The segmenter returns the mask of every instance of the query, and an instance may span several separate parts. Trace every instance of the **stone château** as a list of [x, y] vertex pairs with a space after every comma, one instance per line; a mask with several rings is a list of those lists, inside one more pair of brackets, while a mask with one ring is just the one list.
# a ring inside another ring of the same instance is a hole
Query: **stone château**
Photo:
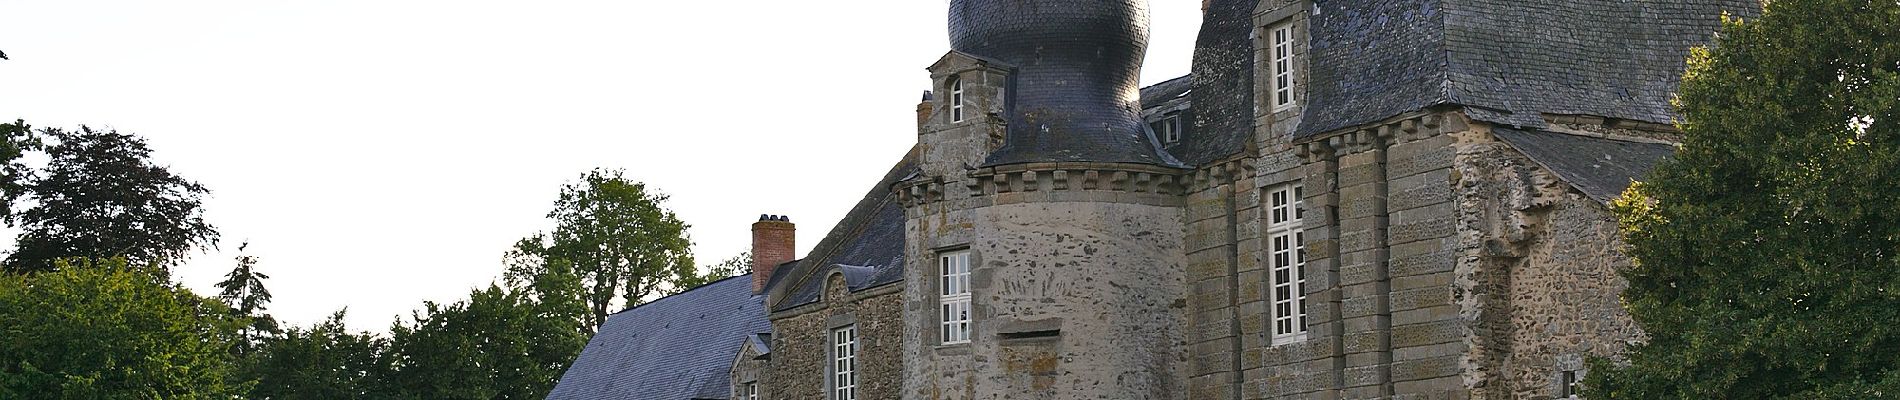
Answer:
[[1613, 355], [1643, 336], [1619, 303], [1619, 269], [1629, 266], [1606, 203], [1675, 148], [1670, 101], [1691, 48], [1709, 41], [1722, 15], [1754, 16], [1761, 3], [1749, 0], [1206, 0], [1190, 75], [1144, 88], [1135, 85], [1148, 37], [1144, 0], [950, 0], [951, 51], [927, 67], [933, 88], [918, 107], [918, 142], [804, 258], [795, 260], [790, 219], [765, 215], [754, 225], [753, 272], [611, 315], [553, 391], [550, 399], [1572, 399], [1587, 357]]

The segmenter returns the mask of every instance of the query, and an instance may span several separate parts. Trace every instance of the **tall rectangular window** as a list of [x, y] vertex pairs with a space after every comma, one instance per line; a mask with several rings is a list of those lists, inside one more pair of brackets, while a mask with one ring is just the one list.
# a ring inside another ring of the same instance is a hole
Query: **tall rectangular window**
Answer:
[[1272, 300], [1270, 309], [1274, 345], [1303, 340], [1307, 331], [1306, 314], [1304, 303], [1305, 252], [1301, 222], [1304, 216], [1301, 198], [1303, 194], [1302, 188], [1295, 184], [1285, 184], [1269, 188], [1266, 193], [1269, 200], [1268, 247], [1269, 275]]
[[833, 376], [832, 385], [834, 396], [831, 400], [855, 400], [855, 389], [857, 385], [855, 370], [855, 360], [858, 349], [858, 343], [855, 326], [853, 325], [832, 330], [832, 360], [834, 365], [831, 371]]
[[1294, 103], [1293, 99], [1295, 84], [1293, 71], [1294, 65], [1293, 55], [1294, 51], [1293, 45], [1294, 27], [1291, 20], [1275, 24], [1268, 28], [1269, 49], [1271, 53], [1270, 66], [1272, 77], [1272, 99], [1273, 109], [1277, 111], [1291, 107]]
[[759, 400], [759, 390], [757, 382], [750, 382], [745, 385], [743, 396], [744, 400]]
[[971, 296], [969, 288], [970, 278], [970, 253], [967, 249], [941, 253], [939, 259], [939, 270], [941, 341], [945, 344], [964, 343], [970, 341], [970, 322]]
[[951, 98], [950, 99], [951, 122], [956, 123], [964, 121], [964, 88], [960, 78], [955, 76], [949, 77]]

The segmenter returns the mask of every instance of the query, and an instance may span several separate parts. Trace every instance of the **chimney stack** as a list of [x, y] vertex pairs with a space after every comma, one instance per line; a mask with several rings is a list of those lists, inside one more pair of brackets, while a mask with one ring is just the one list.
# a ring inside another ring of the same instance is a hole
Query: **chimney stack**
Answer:
[[774, 270], [778, 265], [795, 260], [795, 225], [789, 221], [789, 217], [777, 215], [761, 215], [759, 221], [752, 224], [752, 235], [753, 239], [751, 252], [752, 260], [753, 294], [762, 293]]
[[934, 111], [933, 95], [931, 91], [924, 91], [922, 98], [916, 109], [916, 116], [919, 127], [926, 123]]

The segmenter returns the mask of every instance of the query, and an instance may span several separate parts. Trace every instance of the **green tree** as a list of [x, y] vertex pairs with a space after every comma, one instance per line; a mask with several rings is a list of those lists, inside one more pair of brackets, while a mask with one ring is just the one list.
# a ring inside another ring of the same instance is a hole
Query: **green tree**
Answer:
[[249, 354], [266, 339], [282, 332], [276, 320], [266, 312], [267, 305], [272, 299], [272, 295], [264, 285], [263, 280], [268, 279], [268, 275], [256, 271], [257, 257], [243, 253], [249, 247], [247, 242], [239, 246], [240, 255], [236, 257], [237, 265], [227, 274], [226, 279], [216, 284], [220, 291], [219, 298], [231, 307], [235, 316], [248, 319], [250, 323], [240, 332], [243, 340], [236, 344], [236, 351], [241, 355]]
[[[408, 324], [398, 323], [393, 327], [388, 357], [392, 361], [391, 372], [382, 380], [389, 385], [389, 394], [399, 398], [440, 399], [543, 399], [588, 340], [588, 328], [582, 323], [587, 307], [571, 295], [579, 291], [579, 280], [558, 263], [548, 273], [536, 277], [529, 290], [508, 290], [498, 286], [472, 292], [468, 300], [445, 306], [427, 302]], [[537, 293], [549, 301], [536, 300]]]
[[626, 180], [621, 171], [596, 169], [581, 176], [579, 182], [563, 185], [553, 211], [546, 215], [557, 224], [553, 231], [522, 239], [509, 254], [507, 280], [513, 284], [541, 275], [549, 266], [558, 263], [571, 265], [581, 284], [581, 296], [590, 309], [587, 327], [598, 327], [615, 306], [630, 307], [655, 297], [677, 292], [701, 278], [691, 255], [687, 226], [662, 205], [669, 197], [647, 189], [645, 184]]
[[256, 383], [247, 398], [287, 400], [310, 399], [373, 399], [386, 398], [386, 385], [379, 380], [388, 374], [387, 359], [382, 356], [388, 346], [387, 340], [371, 334], [349, 332], [342, 321], [346, 311], [338, 311], [327, 319], [307, 329], [292, 327], [280, 337], [267, 339], [247, 373]]
[[31, 127], [22, 120], [17, 120], [12, 123], [0, 123], [0, 220], [12, 221], [13, 215], [12, 204], [25, 194], [26, 183], [32, 179], [32, 170], [21, 161], [26, 152], [37, 150], [42, 146], [37, 136], [32, 133]]
[[23, 186], [34, 205], [15, 216], [21, 227], [16, 251], [9, 256], [5, 265], [16, 272], [52, 269], [52, 260], [65, 257], [126, 257], [132, 264], [158, 266], [161, 273], [180, 262], [189, 251], [214, 246], [219, 236], [214, 227], [204, 221], [200, 198], [209, 192], [204, 186], [171, 173], [167, 168], [151, 163], [150, 150], [142, 138], [111, 130], [99, 131], [83, 126], [76, 132], [47, 127], [38, 133], [54, 142], [45, 148], [49, 164]]
[[678, 287], [682, 289], [689, 289], [717, 281], [750, 272], [752, 265], [752, 259], [750, 251], [746, 251], [704, 268], [706, 273], [679, 282]]
[[216, 300], [204, 298], [131, 267], [122, 259], [96, 260], [55, 260], [56, 271], [0, 275], [0, 399], [194, 399], [227, 398], [241, 394], [244, 388], [230, 384], [234, 371], [230, 346], [243, 322]]
[[1623, 297], [1627, 307], [1649, 337], [1629, 351], [1626, 363], [1595, 360], [1586, 383], [1587, 397], [1599, 399], [1849, 399], [1900, 398], [1900, 267], [1900, 4], [1891, 0], [1773, 0], [1758, 20], [1726, 20], [1713, 46], [1694, 51], [1677, 103], [1684, 140], [1677, 155], [1615, 203], [1636, 266], [1623, 273], [1630, 285]]

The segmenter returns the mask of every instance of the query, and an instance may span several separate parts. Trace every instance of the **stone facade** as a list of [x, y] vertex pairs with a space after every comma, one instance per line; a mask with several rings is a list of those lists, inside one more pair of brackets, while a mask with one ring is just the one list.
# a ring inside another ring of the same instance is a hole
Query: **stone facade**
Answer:
[[831, 334], [835, 329], [850, 326], [855, 328], [859, 349], [855, 356], [858, 399], [883, 399], [900, 398], [904, 355], [902, 344], [906, 337], [900, 311], [902, 298], [898, 291], [902, 286], [892, 285], [851, 293], [843, 275], [834, 273], [827, 276], [822, 298], [819, 302], [775, 313], [771, 317], [773, 328], [771, 357], [762, 392], [772, 399], [830, 399], [831, 378], [833, 374]]
[[[1190, 91], [1153, 98], [1141, 115], [1151, 123], [1186, 115], [1188, 138], [1154, 144], [1181, 164], [1073, 161], [985, 163], [1020, 134], [1008, 122], [1016, 65], [954, 50], [929, 67], [934, 89], [919, 106], [915, 170], [889, 186], [903, 208], [902, 283], [854, 293], [843, 275], [828, 275], [822, 301], [774, 312], [771, 353], [762, 364], [740, 358], [731, 381], [757, 378], [771, 399], [828, 399], [826, 333], [843, 324], [856, 324], [865, 343], [859, 358], [861, 399], [1557, 399], [1581, 375], [1585, 357], [1613, 356], [1643, 336], [1617, 298], [1625, 286], [1616, 273], [1630, 265], [1602, 195], [1576, 184], [1577, 171], [1562, 170], [1494, 134], [1504, 128], [1623, 144], [1666, 145], [1677, 136], [1665, 121], [1554, 113], [1517, 113], [1430, 100], [1378, 119], [1344, 121], [1309, 111], [1311, 79], [1361, 79], [1363, 72], [1311, 72], [1320, 41], [1315, 24], [1354, 22], [1308, 0], [1208, 0]], [[969, 251], [971, 322], [968, 343], [944, 341], [940, 253]], [[1454, 8], [1435, 2], [1354, 2], [1380, 23], [1427, 23], [1465, 17], [1432, 15]], [[1454, 74], [1425, 63], [1406, 77], [1449, 86]], [[1397, 99], [1429, 98], [1434, 89], [1384, 83]], [[1440, 36], [1379, 43], [1368, 48], [1406, 50]], [[1323, 38], [1335, 56], [1351, 40]], [[1276, 81], [1299, 83], [1282, 102]], [[1648, 163], [1602, 155], [1600, 163]], [[1301, 123], [1325, 117], [1324, 131]]]

